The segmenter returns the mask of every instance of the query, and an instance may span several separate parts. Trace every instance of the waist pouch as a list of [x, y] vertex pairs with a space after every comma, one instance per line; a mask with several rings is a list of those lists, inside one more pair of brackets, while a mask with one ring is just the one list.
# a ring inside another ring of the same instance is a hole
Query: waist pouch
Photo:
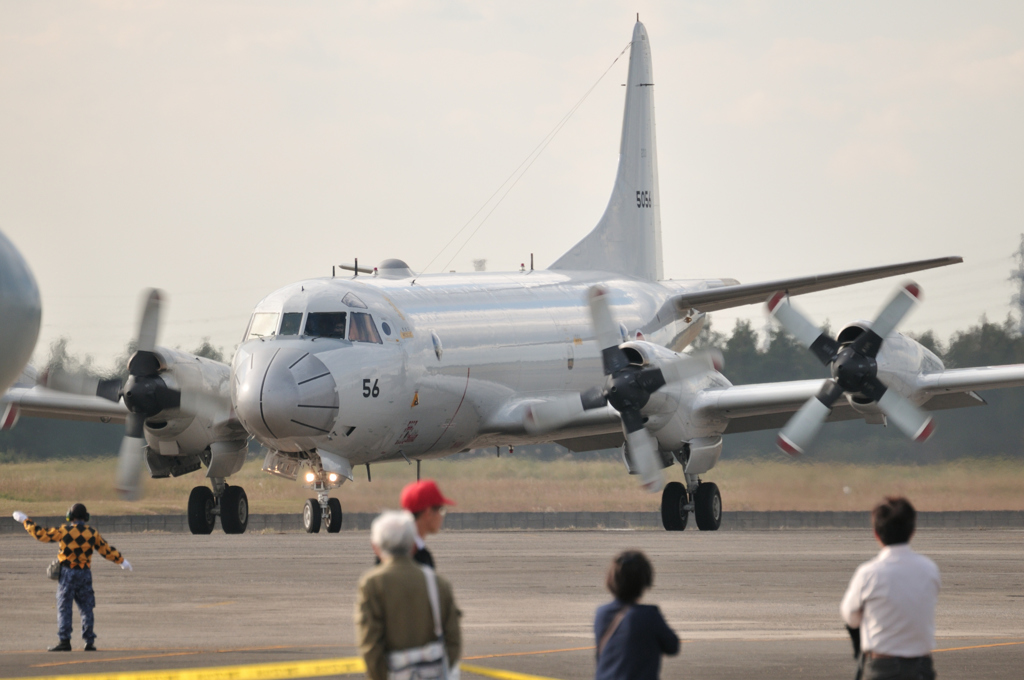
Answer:
[[444, 645], [442, 639], [423, 646], [388, 653], [389, 680], [443, 680], [447, 679]]
[[63, 567], [63, 562], [56, 558], [47, 568], [46, 571], [47, 577], [52, 580], [59, 580]]

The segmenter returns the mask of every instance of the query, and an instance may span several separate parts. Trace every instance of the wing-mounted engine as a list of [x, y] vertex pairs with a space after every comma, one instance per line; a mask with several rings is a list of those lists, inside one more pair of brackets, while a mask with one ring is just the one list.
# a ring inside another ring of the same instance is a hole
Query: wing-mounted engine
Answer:
[[923, 442], [929, 438], [934, 428], [933, 421], [912, 400], [918, 374], [930, 357], [941, 371], [941, 362], [917, 343], [895, 332], [896, 327], [919, 299], [922, 291], [916, 283], [906, 283], [894, 296], [871, 323], [861, 322], [848, 327], [835, 340], [822, 331], [791, 303], [784, 291], [777, 292], [767, 302], [768, 312], [830, 369], [832, 377], [825, 382], [819, 394], [806, 401], [779, 434], [777, 442], [780, 449], [792, 455], [800, 455], [814, 438], [838, 399], [844, 395], [852, 406], [869, 417], [891, 421], [913, 440]]
[[[910, 337], [895, 332], [886, 337], [876, 357], [878, 379], [918, 406], [930, 396], [917, 390], [919, 377], [930, 373], [940, 373], [946, 368], [938, 356]], [[854, 410], [864, 415], [866, 422], [873, 424], [885, 424], [885, 415], [879, 407], [877, 402], [860, 393], [847, 393], [845, 398]], [[842, 329], [836, 339], [841, 348], [850, 345], [871, 328], [871, 323], [864, 321], [858, 321]]]
[[[124, 402], [131, 413], [142, 416], [146, 459], [153, 478], [177, 476], [197, 470], [204, 464], [209, 468], [207, 476], [214, 478], [226, 477], [238, 471], [245, 459], [247, 435], [230, 408], [230, 367], [225, 364], [171, 349], [157, 347], [147, 354], [136, 353], [129, 364], [130, 377], [121, 390]], [[132, 482], [124, 480], [126, 486]]]
[[621, 343], [620, 329], [612, 317], [607, 298], [607, 290], [600, 285], [589, 290], [588, 297], [596, 338], [601, 349], [605, 383], [578, 394], [571, 394], [529, 405], [524, 416], [524, 428], [533, 433], [548, 432], [573, 422], [586, 411], [610, 407], [619, 415], [625, 437], [626, 462], [631, 472], [639, 473], [647, 490], [658, 491], [664, 486], [661, 470], [671, 463], [671, 457], [662, 453], [681, 450], [685, 441], [690, 409], [684, 407], [701, 387], [707, 385], [711, 374], [718, 375], [724, 385], [729, 385], [717, 372], [714, 358], [708, 355], [694, 356], [674, 352], [664, 347], [643, 341]]
[[115, 402], [122, 400], [129, 413], [125, 422], [125, 434], [120, 447], [116, 487], [125, 499], [136, 499], [140, 496], [143, 459], [147, 462], [153, 477], [176, 476], [197, 470], [205, 463], [209, 468], [208, 477], [220, 479], [236, 472], [244, 462], [247, 434], [230, 410], [230, 367], [225, 364], [156, 345], [162, 294], [155, 289], [145, 294], [135, 352], [128, 363], [129, 376], [122, 386], [119, 380], [97, 380], [67, 373], [51, 372], [40, 382], [53, 389], [79, 394], [96, 395]]

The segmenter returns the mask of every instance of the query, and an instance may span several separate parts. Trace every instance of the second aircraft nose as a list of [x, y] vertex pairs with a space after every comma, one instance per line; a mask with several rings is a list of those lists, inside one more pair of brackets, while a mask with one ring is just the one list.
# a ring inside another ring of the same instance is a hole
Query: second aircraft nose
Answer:
[[320, 436], [331, 432], [338, 415], [339, 401], [336, 384], [328, 369], [316, 356], [298, 348], [281, 348], [267, 342], [254, 350], [245, 362], [244, 375], [238, 376], [235, 410], [246, 429], [271, 439]]

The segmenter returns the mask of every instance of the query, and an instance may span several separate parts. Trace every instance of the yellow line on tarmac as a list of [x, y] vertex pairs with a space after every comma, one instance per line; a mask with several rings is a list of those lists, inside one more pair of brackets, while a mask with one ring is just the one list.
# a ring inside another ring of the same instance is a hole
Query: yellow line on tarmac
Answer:
[[[67, 661], [36, 664], [29, 667], [38, 668], [93, 663], [104, 663], [116, 661], [156, 658], [172, 656], [219, 654], [255, 651], [268, 651], [286, 649], [295, 649], [294, 645], [275, 645], [267, 646], [189, 650], [170, 651], [148, 654], [135, 654], [131, 656], [113, 657], [93, 657]], [[106, 651], [141, 652], [150, 651], [156, 652], [160, 650], [152, 650], [141, 649], [137, 650], [103, 650]], [[303, 645], [302, 648], [317, 647], [337, 647], [341, 645], [316, 645]]]
[[933, 650], [933, 653], [957, 651], [978, 649], [1020, 645], [1024, 645], [1024, 641], [1019, 641], [1015, 642], [998, 643], [970, 646], [951, 648], [939, 649]]
[[352, 657], [309, 661], [296, 661], [265, 664], [134, 672], [99, 673], [92, 674], [49, 676], [20, 679], [23, 680], [272, 680], [305, 678], [362, 673], [366, 669], [361, 657]]
[[[361, 673], [365, 672], [365, 665], [361, 657], [351, 657], [311, 661], [296, 661], [265, 664], [134, 672], [123, 672], [70, 675], [42, 676], [14, 680], [272, 680], [310, 678]], [[551, 678], [463, 664], [461, 668], [466, 672], [500, 680], [557, 680]], [[187, 653], [172, 653], [167, 656]], [[109, 662], [117, 659], [103, 659]]]
[[502, 670], [492, 669], [471, 665], [461, 664], [461, 670], [467, 672], [499, 680], [557, 680], [549, 677], [531, 675]]
[[469, 657], [465, 657], [465, 660], [473, 660], [508, 657], [546, 654], [591, 650], [595, 649], [595, 646], [589, 646], [587, 647], [581, 647], [560, 649], [523, 652], [508, 653], [481, 655]]

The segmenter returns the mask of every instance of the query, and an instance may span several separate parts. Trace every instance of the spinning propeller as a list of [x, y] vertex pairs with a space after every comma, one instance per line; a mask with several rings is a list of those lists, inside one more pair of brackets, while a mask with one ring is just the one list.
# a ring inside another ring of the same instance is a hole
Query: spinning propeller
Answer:
[[780, 432], [777, 441], [780, 449], [793, 456], [801, 454], [815, 437], [837, 400], [845, 394], [861, 396], [875, 403], [888, 419], [915, 441], [923, 442], [933, 433], [933, 420], [896, 391], [889, 389], [877, 376], [877, 355], [884, 341], [920, 298], [921, 290], [915, 283], [907, 283], [884, 307], [870, 327], [850, 343], [842, 345], [818, 328], [801, 312], [794, 307], [783, 290], [776, 293], [766, 302], [770, 315], [831, 370], [832, 378], [826, 381], [818, 395], [806, 401]]
[[644, 426], [645, 420], [640, 411], [650, 399], [650, 395], [666, 384], [665, 376], [659, 367], [643, 368], [632, 364], [619, 346], [622, 340], [619, 327], [613, 320], [607, 298], [608, 290], [600, 286], [593, 286], [588, 293], [588, 301], [596, 337], [601, 350], [604, 373], [606, 377], [604, 386], [590, 389], [580, 395], [584, 410], [599, 408], [609, 404], [619, 413], [630, 453], [641, 477], [644, 487], [653, 492], [660, 491], [664, 485], [661, 462], [656, 439]]
[[136, 349], [128, 363], [129, 377], [122, 386], [119, 379], [101, 380], [85, 375], [55, 370], [47, 371], [39, 383], [51, 389], [82, 395], [94, 395], [116, 402], [123, 400], [128, 412], [125, 423], [125, 433], [119, 449], [116, 489], [125, 500], [137, 500], [141, 495], [141, 477], [145, 453], [144, 425], [146, 420], [164, 411], [176, 409], [188, 415], [221, 411], [230, 408], [230, 403], [224, 404], [225, 397], [200, 390], [184, 390], [169, 386], [162, 375], [167, 369], [155, 351], [162, 300], [161, 292], [151, 288], [144, 295], [144, 305], [136, 341]]

